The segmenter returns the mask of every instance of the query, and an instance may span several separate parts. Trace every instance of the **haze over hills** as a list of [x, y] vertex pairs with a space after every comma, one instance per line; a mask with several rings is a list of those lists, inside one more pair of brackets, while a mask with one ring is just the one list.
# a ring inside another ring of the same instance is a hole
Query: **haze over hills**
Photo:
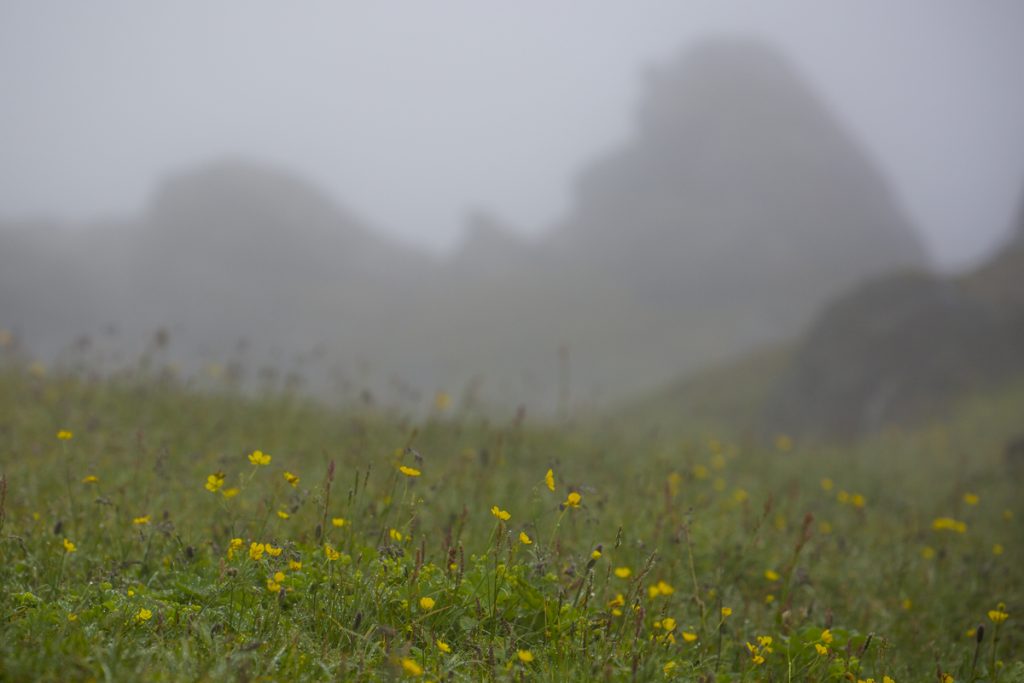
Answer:
[[[576, 402], [616, 397], [741, 353], [762, 343], [794, 337], [822, 303], [861, 280], [896, 269], [927, 266], [926, 254], [889, 190], [862, 151], [784, 58], [767, 45], [740, 39], [708, 43], [656, 71], [647, 84], [633, 138], [582, 170], [570, 211], [538, 241], [522, 241], [484, 211], [473, 215], [462, 249], [443, 260], [391, 242], [354, 214], [292, 174], [240, 161], [219, 162], [174, 176], [156, 193], [145, 215], [121, 225], [102, 225], [70, 235], [51, 227], [6, 225], [0, 231], [0, 325], [16, 330], [32, 349], [58, 345], [114, 322], [130, 337], [163, 325], [171, 329], [176, 352], [187, 359], [195, 348], [223, 356], [239, 338], [286, 355], [318, 346], [356, 382], [379, 387], [393, 377], [421, 390], [456, 389], [479, 377], [486, 398], [552, 408], [558, 395], [559, 371], [569, 370]], [[568, 349], [569, 367], [559, 367], [559, 348]]]

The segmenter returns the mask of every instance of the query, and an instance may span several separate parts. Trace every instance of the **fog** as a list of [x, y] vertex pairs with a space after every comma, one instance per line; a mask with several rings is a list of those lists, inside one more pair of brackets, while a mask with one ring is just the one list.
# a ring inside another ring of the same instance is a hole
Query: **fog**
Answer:
[[594, 402], [627, 395], [802, 334], [829, 302], [865, 282], [894, 273], [929, 270], [951, 278], [985, 265], [1013, 231], [1024, 191], [1024, 5], [1013, 2], [919, 2], [503, 4], [463, 2], [389, 4], [237, 2], [205, 3], [7, 3], [0, 12], [0, 328], [13, 329], [33, 353], [51, 354], [79, 335], [138, 340], [165, 326], [183, 362], [225, 360], [243, 340], [288, 365], [303, 352], [329, 358], [339, 384], [387, 386], [398, 393], [486, 385], [491, 395], [552, 405], [567, 389]]

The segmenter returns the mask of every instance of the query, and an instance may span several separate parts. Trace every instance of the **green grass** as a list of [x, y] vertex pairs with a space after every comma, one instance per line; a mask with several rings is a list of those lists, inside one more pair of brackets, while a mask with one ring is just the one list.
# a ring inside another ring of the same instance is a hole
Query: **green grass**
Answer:
[[[613, 680], [762, 681], [928, 680], [1024, 681], [1024, 584], [1020, 486], [1002, 462], [1003, 443], [1021, 427], [1024, 386], [964, 403], [952, 422], [909, 433], [890, 433], [851, 447], [764, 447], [720, 432], [686, 440], [609, 422], [560, 427], [439, 412], [416, 422], [383, 412], [333, 411], [292, 396], [243, 397], [188, 389], [165, 377], [95, 381], [71, 374], [40, 376], [12, 362], [0, 371], [0, 463], [4, 492], [0, 520], [0, 680]], [[932, 529], [942, 516], [965, 523], [965, 532]], [[997, 628], [987, 615], [1001, 602], [1010, 617]], [[269, 466], [251, 465], [247, 456], [257, 449], [273, 456]], [[282, 552], [251, 559], [254, 542]], [[208, 476], [223, 472], [221, 490], [207, 491]], [[580, 507], [564, 507], [570, 492], [580, 493]], [[506, 522], [491, 514], [493, 505], [511, 514]], [[400, 465], [422, 471], [418, 478], [402, 475]], [[984, 625], [980, 646], [968, 631]], [[543, 479], [553, 470], [554, 493]]]

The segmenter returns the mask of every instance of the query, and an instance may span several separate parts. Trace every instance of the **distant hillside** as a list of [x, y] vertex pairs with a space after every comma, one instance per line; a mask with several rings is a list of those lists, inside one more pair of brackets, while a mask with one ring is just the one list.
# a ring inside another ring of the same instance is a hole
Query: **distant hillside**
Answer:
[[1002, 249], [981, 266], [955, 277], [940, 277], [916, 270], [884, 276], [852, 288], [823, 307], [806, 333], [791, 344], [742, 357], [737, 361], [674, 381], [659, 391], [624, 406], [617, 412], [652, 427], [670, 428], [674, 422], [771, 436], [780, 432], [829, 439], [859, 437], [896, 426], [910, 427], [942, 418], [962, 399], [998, 391], [1000, 387], [1024, 381], [1024, 205]]
[[114, 323], [129, 339], [168, 326], [178, 358], [223, 356], [242, 339], [275, 364], [315, 346], [348, 382], [408, 396], [475, 384], [502, 406], [524, 401], [543, 410], [554, 408], [565, 377], [576, 405], [606, 402], [664, 382], [665, 378], [727, 360], [764, 343], [792, 338], [825, 300], [860, 281], [896, 268], [925, 266], [925, 253], [882, 178], [855, 142], [794, 68], [771, 47], [750, 40], [719, 40], [688, 51], [648, 80], [632, 138], [582, 171], [567, 215], [538, 241], [523, 241], [484, 211], [473, 215], [463, 247], [445, 261], [386, 240], [365, 220], [293, 174], [243, 161], [223, 161], [173, 174], [157, 191], [144, 214], [120, 224], [67, 230], [0, 228], [0, 326], [16, 329], [33, 348], [51, 348]]

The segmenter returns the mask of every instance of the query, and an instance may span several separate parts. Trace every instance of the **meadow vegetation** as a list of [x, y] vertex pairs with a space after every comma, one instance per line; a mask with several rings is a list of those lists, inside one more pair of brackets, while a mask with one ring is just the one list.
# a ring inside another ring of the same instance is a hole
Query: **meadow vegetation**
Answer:
[[947, 423], [836, 447], [780, 436], [770, 443], [689, 423], [685, 415], [657, 430], [614, 419], [551, 425], [521, 413], [502, 420], [460, 410], [442, 393], [430, 414], [414, 419], [366, 406], [335, 410], [282, 391], [253, 397], [188, 386], [170, 374], [145, 373], [102, 379], [8, 359], [0, 370], [0, 674], [1, 680], [848, 681], [1024, 681], [1024, 584], [1020, 489], [1003, 462], [1003, 444], [1021, 426], [1024, 386], [967, 401]]

